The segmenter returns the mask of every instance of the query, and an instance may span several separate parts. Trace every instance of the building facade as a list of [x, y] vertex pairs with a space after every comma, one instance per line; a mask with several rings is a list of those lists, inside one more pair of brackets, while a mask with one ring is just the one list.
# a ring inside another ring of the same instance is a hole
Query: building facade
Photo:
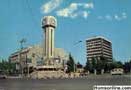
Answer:
[[[34, 46], [32, 46], [25, 48], [24, 48], [21, 50], [19, 50], [13, 53], [9, 56], [9, 59], [11, 63], [15, 63], [16, 65], [16, 69], [19, 70], [22, 68], [20, 67], [24, 68], [28, 66], [27, 65], [30, 67], [34, 67], [34, 68], [38, 66], [43, 65], [44, 61], [43, 54], [43, 47], [38, 45]], [[63, 64], [61, 63], [66, 62], [67, 58], [67, 56], [65, 52], [62, 48], [55, 48], [54, 51], [54, 62], [56, 62], [60, 64]]]
[[92, 58], [96, 58], [101, 59], [101, 57], [105, 58], [108, 62], [111, 62], [113, 58], [112, 51], [112, 45], [111, 41], [110, 41], [107, 39], [103, 37], [99, 36], [91, 38], [89, 38], [86, 40], [86, 44], [87, 58], [88, 61], [92, 60]]

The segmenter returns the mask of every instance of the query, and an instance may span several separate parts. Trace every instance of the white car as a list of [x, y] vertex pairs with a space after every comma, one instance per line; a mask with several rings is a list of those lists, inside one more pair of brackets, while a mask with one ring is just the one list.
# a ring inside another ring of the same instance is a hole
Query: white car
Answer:
[[0, 71], [0, 79], [6, 79], [7, 78], [6, 73], [5, 75], [3, 71]]
[[121, 68], [115, 68], [113, 69], [112, 69], [110, 73], [112, 74], [110, 75], [122, 75], [124, 72], [125, 71]]
[[0, 75], [0, 79], [6, 79], [8, 77], [5, 75]]

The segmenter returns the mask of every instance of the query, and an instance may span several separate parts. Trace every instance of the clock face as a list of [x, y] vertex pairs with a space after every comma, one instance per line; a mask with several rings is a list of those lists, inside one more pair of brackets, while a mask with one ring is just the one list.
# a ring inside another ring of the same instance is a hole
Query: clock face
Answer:
[[57, 25], [56, 21], [57, 20], [51, 17], [45, 17], [42, 22], [43, 27], [44, 26], [48, 25], [52, 25], [52, 26], [56, 27], [56, 23]]

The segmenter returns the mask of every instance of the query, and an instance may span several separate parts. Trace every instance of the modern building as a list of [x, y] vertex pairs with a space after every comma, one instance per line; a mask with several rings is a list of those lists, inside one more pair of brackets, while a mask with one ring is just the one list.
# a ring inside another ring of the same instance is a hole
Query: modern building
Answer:
[[112, 44], [110, 40], [106, 39], [107, 38], [100, 36], [96, 36], [98, 37], [89, 38], [86, 40], [86, 44], [87, 58], [88, 61], [92, 60], [92, 58], [96, 58], [101, 59], [101, 57], [102, 57], [106, 58], [107, 62], [111, 62], [113, 57], [112, 52]]

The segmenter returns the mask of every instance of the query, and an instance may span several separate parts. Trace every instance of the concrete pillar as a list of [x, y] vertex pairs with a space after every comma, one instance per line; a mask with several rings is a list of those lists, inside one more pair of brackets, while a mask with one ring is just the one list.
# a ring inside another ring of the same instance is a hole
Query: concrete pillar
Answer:
[[104, 69], [101, 69], [101, 73], [103, 76], [104, 72]]
[[94, 70], [94, 75], [98, 74], [97, 73], [97, 70], [95, 68]]

